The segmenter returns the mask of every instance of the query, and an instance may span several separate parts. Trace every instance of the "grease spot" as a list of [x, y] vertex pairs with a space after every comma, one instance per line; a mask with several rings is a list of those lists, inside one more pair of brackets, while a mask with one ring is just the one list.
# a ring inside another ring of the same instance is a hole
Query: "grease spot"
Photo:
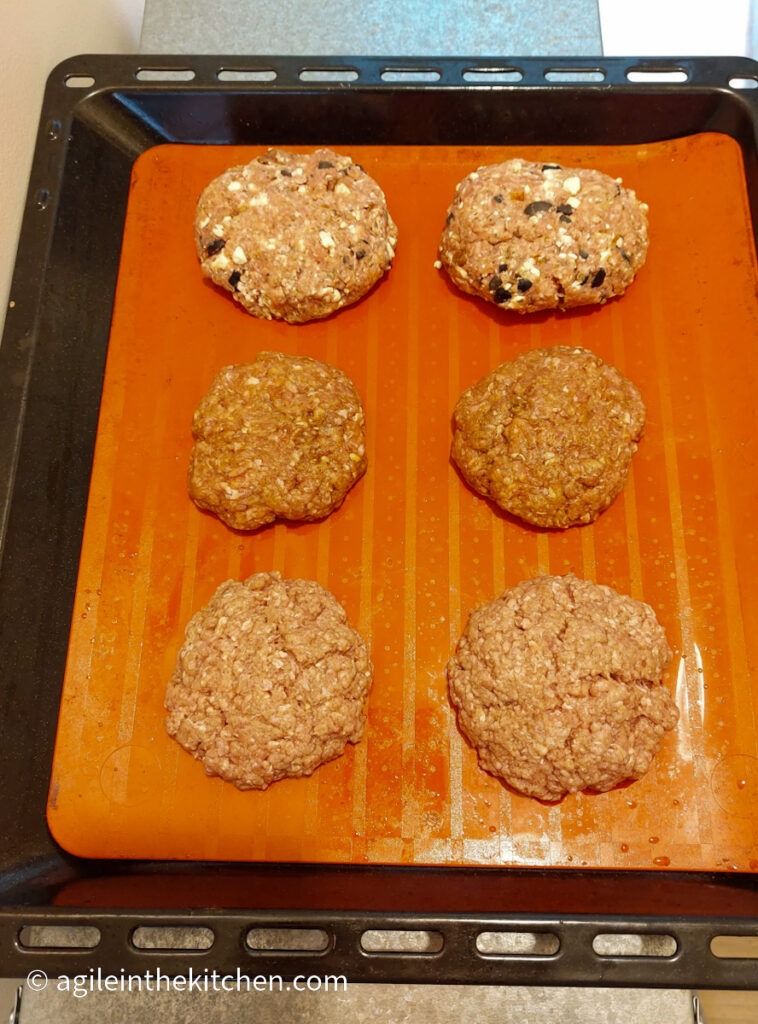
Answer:
[[758, 798], [758, 758], [751, 755], [738, 754], [727, 756], [716, 764], [711, 774], [711, 789], [718, 806], [727, 813], [736, 817], [745, 818], [751, 817]]
[[110, 752], [103, 763], [100, 774], [100, 784], [105, 797], [113, 803], [122, 806], [136, 806], [147, 800], [160, 779], [160, 763], [156, 755], [148, 749], [138, 745], [126, 744]]

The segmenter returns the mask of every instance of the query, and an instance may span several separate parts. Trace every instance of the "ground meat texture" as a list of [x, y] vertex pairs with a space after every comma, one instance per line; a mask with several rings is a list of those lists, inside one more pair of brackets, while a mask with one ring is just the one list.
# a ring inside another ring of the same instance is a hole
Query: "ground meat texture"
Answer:
[[[623, 294], [645, 261], [648, 244], [647, 205], [638, 201], [633, 191], [622, 187], [620, 181], [596, 170], [561, 167], [517, 159], [480, 168], [458, 184], [440, 243], [439, 259], [454, 283], [465, 292], [520, 313], [606, 302], [610, 297]], [[493, 288], [494, 275], [500, 282]]]
[[449, 691], [462, 730], [477, 751], [481, 767], [527, 795], [551, 802], [584, 789], [604, 792], [624, 781], [640, 778], [648, 770], [666, 732], [676, 727], [679, 711], [660, 677], [672, 658], [663, 630], [649, 605], [569, 574], [563, 577], [544, 576], [523, 582], [472, 613], [448, 668]]
[[382, 189], [362, 168], [347, 157], [322, 149], [310, 154], [296, 154], [273, 149], [244, 166], [233, 166], [211, 182], [200, 196], [195, 217], [195, 240], [202, 271], [256, 317], [299, 323], [323, 317], [363, 297], [390, 267], [397, 241], [397, 229], [389, 213]]
[[615, 368], [585, 349], [561, 347], [531, 350], [496, 368], [461, 395], [454, 412], [454, 433], [451, 456], [469, 485], [508, 512], [538, 526], [564, 528], [593, 521], [621, 492], [645, 424], [645, 409], [638, 390]]
[[212, 512], [234, 529], [253, 530], [278, 518], [303, 521], [320, 520], [339, 507], [351, 486], [366, 472], [365, 423], [361, 399], [352, 381], [339, 369], [311, 358], [264, 351], [251, 363], [222, 368], [194, 414], [192, 429], [195, 442], [190, 459], [187, 490], [197, 505]]
[[165, 697], [167, 732], [204, 765], [206, 773], [230, 781], [240, 789], [263, 789], [281, 778], [309, 775], [321, 764], [342, 755], [348, 742], [358, 743], [365, 724], [365, 704], [373, 676], [364, 640], [347, 622], [345, 611], [333, 595], [312, 580], [282, 579], [278, 573], [259, 573], [242, 582], [230, 580], [220, 586], [209, 603], [190, 620]]

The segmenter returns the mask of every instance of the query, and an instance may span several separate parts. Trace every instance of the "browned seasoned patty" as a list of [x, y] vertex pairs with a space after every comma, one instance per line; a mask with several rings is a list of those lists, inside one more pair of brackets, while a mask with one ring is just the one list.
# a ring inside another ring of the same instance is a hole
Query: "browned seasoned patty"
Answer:
[[585, 349], [562, 346], [528, 351], [496, 368], [461, 395], [455, 409], [452, 458], [471, 487], [512, 514], [537, 526], [564, 528], [593, 521], [621, 492], [645, 424], [645, 409], [637, 388], [612, 366]]
[[472, 612], [448, 669], [449, 692], [462, 730], [476, 749], [481, 767], [529, 796], [549, 801], [586, 789], [605, 791], [626, 780], [640, 778], [649, 768], [666, 732], [675, 728], [679, 711], [660, 677], [672, 658], [663, 630], [649, 605], [569, 574], [563, 577], [544, 576], [522, 582], [495, 600]]
[[250, 363], [222, 368], [194, 414], [192, 429], [195, 442], [191, 455], [188, 479], [189, 494], [199, 506], [212, 512], [234, 529], [253, 530], [278, 518], [292, 520], [319, 520], [334, 511], [366, 469], [364, 414], [361, 399], [352, 381], [340, 369], [311, 358], [276, 352], [262, 352]]
[[458, 184], [440, 243], [439, 259], [454, 283], [462, 290], [504, 308], [522, 313], [605, 302], [611, 297], [623, 294], [645, 261], [648, 244], [647, 205], [638, 201], [634, 192], [601, 171], [514, 159], [500, 164], [481, 167]]
[[312, 580], [282, 579], [278, 573], [259, 573], [242, 582], [230, 580], [220, 586], [208, 604], [191, 618], [165, 698], [167, 732], [204, 765], [206, 773], [231, 781], [240, 789], [263, 789], [281, 778], [309, 775], [321, 764], [342, 755], [348, 742], [358, 743], [365, 724], [365, 703], [373, 678], [364, 639], [348, 625], [345, 612], [334, 596]]
[[232, 167], [213, 180], [200, 195], [195, 218], [196, 247], [203, 273], [233, 296], [248, 312], [257, 317], [299, 323], [323, 317], [363, 297], [390, 267], [398, 235], [380, 186], [352, 159], [323, 148], [307, 155], [272, 149], [243, 166]]

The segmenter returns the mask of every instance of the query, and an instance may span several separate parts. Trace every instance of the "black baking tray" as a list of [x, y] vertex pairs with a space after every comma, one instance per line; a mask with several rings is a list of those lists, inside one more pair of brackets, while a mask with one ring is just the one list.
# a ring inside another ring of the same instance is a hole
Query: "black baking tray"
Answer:
[[[344, 974], [351, 980], [758, 988], [756, 960], [714, 957], [710, 944], [717, 935], [758, 936], [758, 875], [692, 873], [94, 861], [74, 858], [57, 846], [46, 828], [45, 809], [131, 168], [142, 151], [165, 142], [204, 144], [420, 144], [499, 145], [647, 143], [710, 130], [734, 137], [743, 151], [754, 230], [758, 219], [758, 63], [742, 58], [436, 58], [79, 56], [58, 65], [47, 83], [0, 357], [0, 904], [0, 974], [17, 977], [37, 966], [52, 974], [160, 968], [168, 973], [217, 968], [257, 974]], [[214, 943], [205, 951], [138, 950], [132, 936], [139, 925], [188, 925], [210, 927]], [[253, 928], [320, 928], [327, 944], [319, 953], [251, 953], [244, 940]], [[486, 956], [477, 951], [477, 935], [484, 930], [557, 934], [560, 947], [551, 955]], [[441, 948], [435, 953], [368, 953], [360, 943], [366, 929], [430, 930], [442, 934]], [[660, 957], [604, 956], [592, 949], [597, 933], [672, 934], [677, 950]], [[94, 949], [27, 948], [20, 931], [30, 925], [90, 925], [100, 930]]]

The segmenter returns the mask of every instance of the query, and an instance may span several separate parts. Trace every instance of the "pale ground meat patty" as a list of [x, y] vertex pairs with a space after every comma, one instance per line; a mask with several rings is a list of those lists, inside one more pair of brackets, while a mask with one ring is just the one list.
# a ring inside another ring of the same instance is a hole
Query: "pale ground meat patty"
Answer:
[[679, 711], [660, 677], [672, 658], [663, 630], [649, 606], [604, 586], [570, 576], [544, 576], [522, 582], [492, 602], [472, 612], [448, 669], [449, 691], [461, 728], [477, 751], [481, 767], [527, 795], [550, 802], [583, 789], [606, 791], [626, 780], [638, 779], [648, 770], [666, 732], [675, 728]]
[[231, 781], [240, 789], [263, 789], [281, 778], [309, 775], [321, 764], [342, 755], [348, 742], [358, 743], [365, 724], [365, 702], [373, 679], [364, 639], [348, 625], [345, 612], [334, 596], [313, 580], [283, 579], [276, 573], [259, 573], [242, 582], [230, 580], [220, 586], [208, 604], [191, 618], [165, 698], [167, 732], [204, 765], [206, 773]]
[[364, 296], [389, 268], [397, 241], [397, 229], [390, 216], [382, 189], [360, 166], [347, 157], [322, 148], [311, 154], [297, 154], [273, 149], [243, 166], [232, 167], [211, 182], [199, 197], [195, 221], [196, 248], [203, 272], [216, 284], [227, 290], [248, 312], [257, 317], [298, 323], [324, 317]]
[[189, 495], [200, 507], [214, 513], [232, 528], [251, 531], [278, 518], [303, 521], [322, 519], [336, 509], [366, 468], [365, 421], [361, 399], [353, 383], [341, 369], [311, 358], [264, 351], [251, 363], [222, 368], [194, 414], [192, 430], [196, 442], [191, 453], [188, 480]]
[[585, 349], [560, 346], [528, 351], [492, 371], [461, 395], [454, 412], [454, 433], [451, 456], [469, 485], [508, 512], [538, 526], [564, 528], [593, 521], [621, 492], [645, 424], [645, 408], [637, 388], [612, 366]]
[[439, 261], [459, 288], [504, 308], [522, 313], [606, 302], [610, 297], [623, 294], [645, 261], [648, 244], [647, 205], [638, 201], [633, 191], [622, 187], [621, 181], [596, 170], [569, 168], [517, 159], [480, 168], [460, 182], [449, 210], [439, 249]]

